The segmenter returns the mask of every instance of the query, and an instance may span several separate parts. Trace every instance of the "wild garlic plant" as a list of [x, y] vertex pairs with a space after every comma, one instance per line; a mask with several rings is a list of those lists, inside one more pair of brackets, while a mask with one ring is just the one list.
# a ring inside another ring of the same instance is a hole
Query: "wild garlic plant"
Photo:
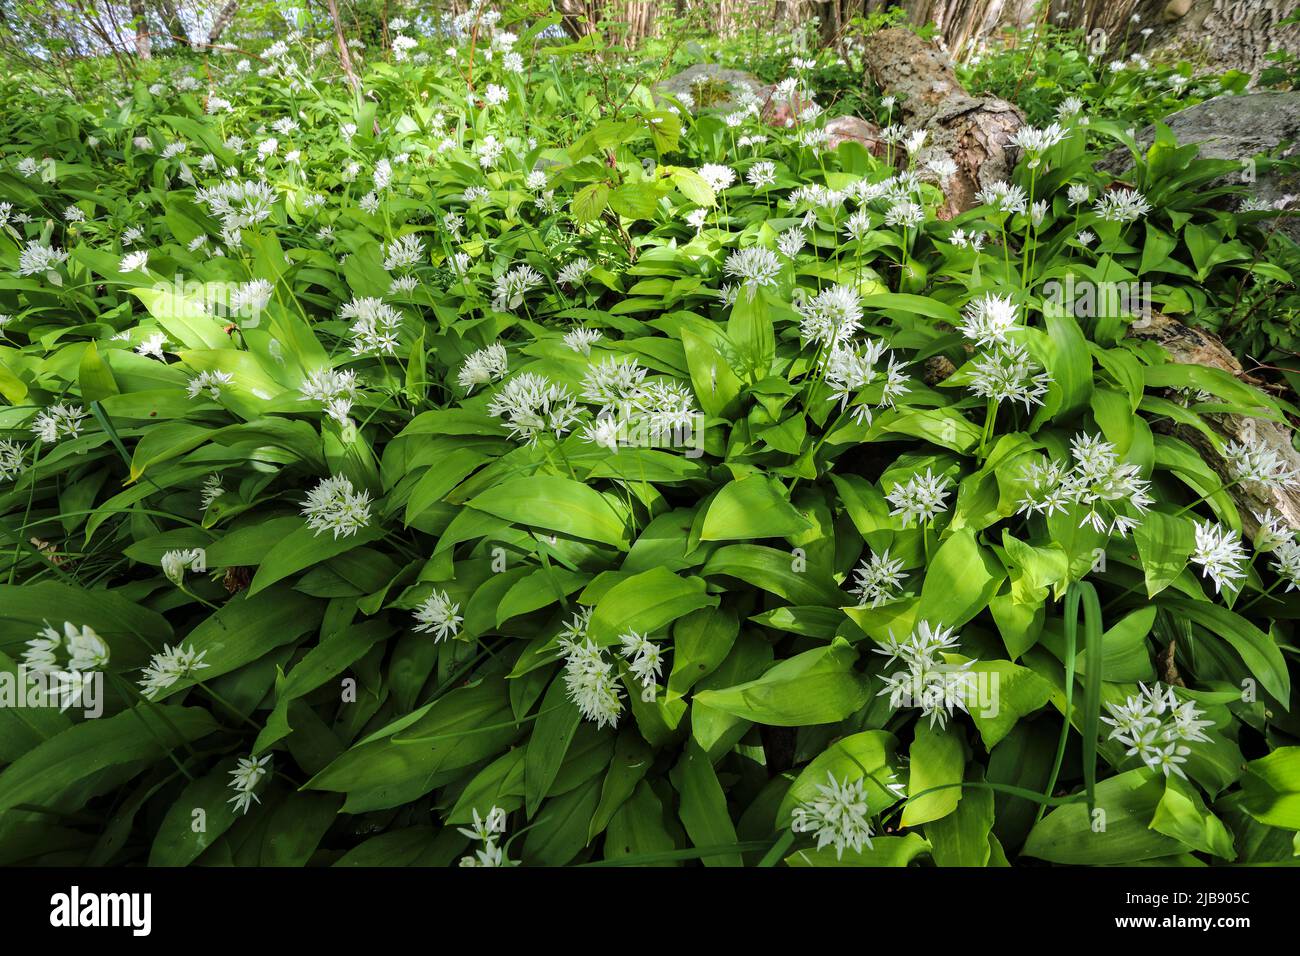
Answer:
[[[355, 89], [323, 27], [272, 39], [256, 56], [211, 50], [208, 69], [152, 67], [138, 88], [109, 80], [86, 102], [50, 90], [39, 125], [19, 107], [0, 113], [0, 397], [0, 617], [15, 636], [0, 663], [106, 678], [104, 725], [69, 710], [48, 740], [22, 738], [0, 764], [0, 790], [104, 819], [150, 767], [184, 770], [145, 796], [134, 838], [113, 859], [183, 865], [234, 860], [251, 832], [305, 862], [382, 863], [408, 839], [412, 858], [479, 866], [715, 856], [724, 863], [984, 865], [997, 862], [1280, 862], [1300, 821], [1251, 797], [1294, 769], [1291, 670], [1300, 600], [1298, 523], [1276, 495], [1294, 486], [1300, 459], [1268, 429], [1228, 434], [1232, 420], [1283, 424], [1290, 403], [1225, 372], [1175, 363], [1146, 331], [1151, 308], [1180, 316], [1232, 308], [1246, 262], [1271, 261], [1263, 211], [1224, 211], [1201, 192], [1223, 169], [1163, 140], [1122, 180], [1100, 170], [1102, 154], [1132, 144], [1128, 119], [1064, 94], [1006, 145], [1014, 172], [948, 219], [959, 170], [931, 130], [907, 128], [901, 93], [869, 94], [885, 148], [834, 136], [833, 55], [782, 50], [769, 83], [658, 88], [642, 67], [564, 40], [551, 19], [478, 1], [449, 21], [390, 21], [386, 46], [349, 46]], [[112, 737], [122, 763], [28, 781], [52, 746]], [[1038, 798], [1043, 814], [961, 816], [979, 839], [951, 840], [951, 815], [1003, 787]], [[189, 822], [188, 776], [226, 826], [204, 846], [176, 836]], [[1150, 841], [1133, 849], [1120, 828], [1091, 830], [1089, 810], [1138, 819]], [[1168, 825], [1174, 804], [1198, 816], [1198, 827]], [[284, 829], [320, 819], [308, 839], [280, 840]], [[1089, 587], [1100, 599], [1083, 617], [1070, 611]], [[3, 78], [6, 103], [22, 103], [21, 82]]]

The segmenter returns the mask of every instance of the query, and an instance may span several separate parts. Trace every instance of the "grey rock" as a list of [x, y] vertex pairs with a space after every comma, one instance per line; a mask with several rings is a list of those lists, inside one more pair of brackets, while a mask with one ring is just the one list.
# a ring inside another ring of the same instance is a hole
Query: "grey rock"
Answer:
[[[1164, 121], [1181, 145], [1196, 143], [1200, 146], [1199, 157], [1242, 162], [1242, 174], [1211, 184], [1216, 187], [1228, 181], [1250, 182], [1250, 159], [1262, 153], [1272, 153], [1281, 146], [1280, 157], [1294, 157], [1300, 149], [1300, 92], [1262, 92], [1217, 97], [1170, 115]], [[1300, 177], [1262, 171], [1250, 186], [1257, 200], [1273, 204], [1300, 193]], [[1122, 148], [1111, 152], [1097, 167], [1103, 171], [1121, 174], [1132, 168], [1131, 155]], [[1294, 216], [1287, 216], [1281, 229], [1294, 240], [1300, 243], [1300, 224]], [[1137, 135], [1138, 145], [1145, 150], [1155, 139], [1155, 127], [1150, 125]]]
[[723, 67], [717, 64], [699, 63], [693, 65], [656, 85], [656, 91], [674, 97], [686, 92], [694, 96], [699, 83], [713, 80], [726, 84], [727, 90], [722, 98], [703, 106], [697, 102], [697, 112], [726, 111], [736, 108], [738, 97], [747, 87], [764, 100], [768, 98], [772, 88], [751, 74], [741, 70]]

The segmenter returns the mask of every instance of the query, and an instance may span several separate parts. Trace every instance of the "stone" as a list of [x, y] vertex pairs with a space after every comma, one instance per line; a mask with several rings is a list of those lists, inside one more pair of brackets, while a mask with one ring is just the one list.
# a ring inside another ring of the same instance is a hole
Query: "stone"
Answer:
[[[658, 83], [655, 88], [657, 92], [671, 96], [689, 93], [695, 100], [695, 112], [721, 111], [725, 112], [737, 108], [739, 95], [747, 88], [765, 101], [770, 97], [772, 86], [764, 83], [750, 73], [709, 63], [698, 63]], [[712, 89], [725, 85], [725, 89], [718, 89], [719, 98], [701, 104], [697, 95], [697, 87], [702, 84], [708, 84]]]
[[852, 115], [841, 115], [828, 120], [825, 125], [825, 129], [829, 135], [828, 148], [833, 150], [846, 141], [855, 141], [861, 143], [871, 155], [880, 158], [886, 154], [886, 145], [880, 138], [880, 128], [867, 120]]
[[[1241, 173], [1211, 183], [1208, 188], [1215, 188], [1233, 181], [1250, 185], [1252, 195], [1259, 201], [1271, 204], [1289, 204], [1293, 209], [1300, 190], [1300, 176], [1279, 174], [1275, 171], [1257, 173], [1251, 158], [1287, 144], [1278, 155], [1284, 157], [1295, 156], [1300, 138], [1300, 92], [1265, 92], [1220, 96], [1172, 114], [1164, 120], [1180, 144], [1197, 143], [1200, 147], [1199, 157], [1241, 162]], [[1132, 167], [1131, 154], [1121, 147], [1107, 155], [1099, 165], [1098, 169], [1120, 175]], [[1295, 216], [1285, 216], [1280, 230], [1295, 241], [1300, 242], [1300, 224]], [[1148, 126], [1137, 135], [1137, 143], [1144, 151], [1155, 140], [1155, 126]]]

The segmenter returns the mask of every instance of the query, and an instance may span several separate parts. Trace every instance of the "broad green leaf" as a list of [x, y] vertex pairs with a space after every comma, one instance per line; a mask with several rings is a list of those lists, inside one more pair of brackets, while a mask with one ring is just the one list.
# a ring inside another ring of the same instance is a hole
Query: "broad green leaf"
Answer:
[[558, 532], [580, 538], [612, 545], [621, 549], [628, 544], [625, 518], [614, 506], [608, 497], [580, 482], [558, 476], [534, 475], [529, 477], [509, 480], [488, 488], [467, 503], [470, 507], [518, 524]]
[[643, 634], [656, 635], [675, 620], [698, 610], [716, 605], [718, 598], [707, 594], [700, 578], [680, 576], [662, 568], [655, 568], [622, 579], [602, 594], [595, 604], [588, 627], [588, 636], [602, 646], [618, 644], [621, 635], [633, 631]]
[[1300, 747], [1280, 747], [1266, 756], [1250, 762], [1242, 782], [1243, 795], [1242, 806], [1254, 818], [1264, 824], [1300, 831]]
[[[680, 797], [679, 815], [692, 844], [697, 847], [719, 847], [737, 843], [735, 828], [728, 812], [726, 798], [713, 768], [703, 751], [694, 742], [688, 742], [681, 758], [671, 772], [670, 778]], [[742, 866], [742, 860], [738, 853], [712, 855], [701, 858], [705, 866]]]
[[525, 802], [528, 815], [532, 817], [554, 781], [581, 720], [581, 715], [577, 708], [568, 698], [565, 682], [562, 673], [554, 679], [541, 703], [540, 710], [527, 746], [525, 762]]
[[844, 719], [866, 704], [870, 694], [866, 680], [852, 668], [858, 654], [846, 644], [838, 641], [833, 645], [804, 652], [779, 663], [755, 680], [723, 689], [696, 691], [695, 702], [743, 719], [774, 726], [804, 726], [829, 723]]
[[797, 535], [808, 530], [812, 525], [790, 504], [789, 495], [772, 477], [754, 474], [733, 481], [723, 486], [711, 501], [705, 515], [701, 539], [706, 541], [727, 540], [749, 540]]
[[917, 722], [915, 736], [909, 751], [910, 758], [908, 788], [908, 801], [901, 818], [902, 826], [914, 826], [941, 819], [954, 811], [964, 795], [960, 784], [963, 780], [965, 761], [963, 745], [954, 728], [940, 728], [923, 719]]
[[867, 731], [838, 739], [811, 761], [798, 776], [785, 794], [776, 815], [778, 828], [789, 824], [793, 810], [801, 804], [810, 803], [821, 797], [820, 787], [829, 786], [829, 778], [833, 777], [840, 785], [864, 779], [864, 792], [872, 816], [897, 803], [899, 796], [889, 788], [894, 784], [892, 765], [897, 742], [893, 735], [884, 731]]
[[164, 760], [169, 753], [220, 729], [210, 713], [203, 708], [162, 706], [140, 703], [133, 708], [110, 717], [83, 721], [46, 740], [13, 762], [0, 773], [0, 814], [22, 804], [46, 805], [57, 802], [62, 794], [104, 770], [139, 761]]
[[941, 545], [927, 568], [921, 592], [918, 618], [942, 627], [960, 627], [985, 609], [1005, 577], [1005, 571], [992, 553], [978, 544], [973, 531], [963, 530], [953, 534]]
[[1144, 767], [1101, 781], [1096, 786], [1096, 810], [1091, 816], [1084, 801], [1062, 806], [1048, 812], [1029, 834], [1023, 850], [1025, 855], [1056, 863], [1080, 865], [1124, 865], [1183, 852], [1185, 848], [1182, 842], [1149, 827], [1165, 791], [1164, 776]]

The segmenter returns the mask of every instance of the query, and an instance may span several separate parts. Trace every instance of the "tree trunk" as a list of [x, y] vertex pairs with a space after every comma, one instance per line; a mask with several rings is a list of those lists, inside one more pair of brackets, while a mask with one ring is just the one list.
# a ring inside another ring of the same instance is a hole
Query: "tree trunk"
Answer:
[[173, 0], [159, 0], [158, 7], [162, 17], [165, 30], [175, 42], [186, 48], [192, 46], [177, 9]]
[[144, 0], [130, 0], [129, 7], [133, 20], [135, 32], [135, 51], [140, 60], [151, 60], [151, 48], [149, 28]]
[[1134, 5], [1130, 0], [1121, 6], [1134, 8], [1141, 19], [1139, 24], [1117, 23], [1112, 29], [1112, 38], [1128, 29], [1130, 51], [1141, 45], [1140, 30], [1147, 27], [1155, 31], [1146, 42], [1147, 50], [1167, 48], [1171, 51], [1196, 52], [1217, 70], [1238, 69], [1256, 76], [1267, 63], [1266, 54], [1277, 48], [1300, 54], [1300, 25], [1279, 26], [1296, 5], [1290, 0], [1142, 0]]
[[565, 31], [573, 40], [580, 40], [588, 31], [588, 24], [579, 20], [587, 14], [581, 0], [555, 0], [555, 9], [561, 16], [561, 25]]
[[835, 42], [840, 31], [839, 0], [828, 0], [828, 2], [818, 2], [815, 7], [820, 20], [820, 38], [823, 46], [830, 46]]
[[[1258, 387], [1264, 383], [1251, 379], [1231, 351], [1214, 335], [1202, 329], [1194, 329], [1154, 311], [1148, 318], [1133, 323], [1127, 332], [1130, 336], [1156, 342], [1164, 348], [1173, 362], [1217, 368]], [[1215, 414], [1203, 416], [1224, 441], [1235, 441], [1274, 452], [1291, 469], [1300, 471], [1300, 454], [1295, 450], [1293, 429], [1276, 421], [1248, 415]], [[1249, 482], [1231, 484], [1228, 492], [1237, 504], [1242, 520], [1244, 538], [1252, 537], [1259, 529], [1259, 521], [1253, 516], [1272, 510], [1278, 513], [1293, 532], [1300, 531], [1300, 493], [1284, 487], [1265, 487]], [[1169, 425], [1171, 430], [1192, 445], [1226, 485], [1231, 482], [1228, 465], [1223, 456], [1205, 435], [1193, 428]]]
[[226, 29], [233, 20], [238, 8], [238, 0], [229, 0], [218, 13], [213, 22], [206, 40], [206, 45], [210, 47], [215, 46]]
[[353, 67], [349, 50], [344, 35], [337, 0], [327, 0], [328, 9], [334, 26], [335, 39], [341, 64], [350, 86], [354, 91], [358, 89], [360, 84]]
[[927, 151], [943, 151], [957, 163], [957, 171], [946, 190], [946, 204], [940, 211], [941, 218], [950, 218], [976, 205], [975, 193], [996, 180], [1009, 180], [1015, 164], [1014, 149], [1008, 149], [1009, 139], [1025, 122], [1016, 106], [994, 97], [972, 98], [956, 80], [949, 56], [905, 28], [890, 28], [865, 37], [864, 56], [869, 77], [881, 91], [899, 96], [903, 124], [928, 131]]

